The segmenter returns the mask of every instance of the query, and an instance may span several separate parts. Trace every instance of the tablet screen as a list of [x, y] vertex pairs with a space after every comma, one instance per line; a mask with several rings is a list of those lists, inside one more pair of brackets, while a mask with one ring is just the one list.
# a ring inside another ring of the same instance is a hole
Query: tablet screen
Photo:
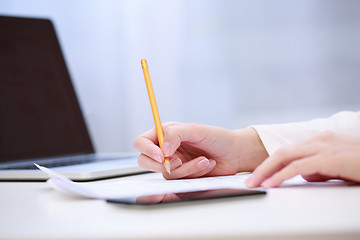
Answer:
[[117, 203], [137, 205], [149, 205], [169, 203], [190, 201], [211, 199], [222, 198], [236, 197], [254, 195], [263, 195], [267, 193], [265, 191], [244, 189], [232, 189], [215, 189], [209, 190], [188, 192], [174, 193], [161, 194], [140, 196], [135, 198], [126, 198], [108, 199], [107, 202]]

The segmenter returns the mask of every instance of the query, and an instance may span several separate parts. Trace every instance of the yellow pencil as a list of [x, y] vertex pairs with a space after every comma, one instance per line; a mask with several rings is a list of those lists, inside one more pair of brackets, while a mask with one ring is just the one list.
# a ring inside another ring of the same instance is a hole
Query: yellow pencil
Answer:
[[[147, 90], [149, 97], [151, 107], [154, 120], [155, 124], [155, 127], [159, 143], [160, 148], [162, 149], [163, 142], [164, 138], [164, 135], [162, 127], [158, 110], [152, 85], [148, 68], [147, 63], [145, 59], [142, 59], [141, 62], [142, 67], [146, 84]], [[163, 164], [169, 176], [170, 176], [170, 167], [169, 158], [165, 157]]]

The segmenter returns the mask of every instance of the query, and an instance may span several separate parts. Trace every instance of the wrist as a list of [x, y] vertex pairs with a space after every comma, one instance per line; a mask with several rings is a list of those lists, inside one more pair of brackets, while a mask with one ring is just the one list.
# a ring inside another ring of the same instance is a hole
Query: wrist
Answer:
[[249, 128], [245, 128], [233, 131], [236, 136], [235, 146], [237, 150], [237, 159], [239, 159], [238, 164], [238, 172], [252, 171], [266, 159], [269, 155], [264, 146], [257, 132], [254, 128], [250, 127]]

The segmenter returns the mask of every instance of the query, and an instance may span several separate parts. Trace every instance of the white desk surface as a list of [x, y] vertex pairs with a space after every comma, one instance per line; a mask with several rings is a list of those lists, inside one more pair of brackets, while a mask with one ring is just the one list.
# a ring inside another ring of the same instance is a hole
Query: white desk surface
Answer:
[[[71, 197], [55, 191], [46, 182], [0, 182], [0, 239], [100, 239], [104, 240], [109, 239], [306, 239], [360, 239], [360, 186], [306, 186], [288, 187], [269, 190], [266, 196], [258, 197], [251, 197], [171, 204], [159, 206], [130, 206], [106, 203], [105, 201]], [[145, 174], [126, 178], [145, 178], [149, 175]], [[125, 178], [106, 180], [107, 181], [120, 181]]]

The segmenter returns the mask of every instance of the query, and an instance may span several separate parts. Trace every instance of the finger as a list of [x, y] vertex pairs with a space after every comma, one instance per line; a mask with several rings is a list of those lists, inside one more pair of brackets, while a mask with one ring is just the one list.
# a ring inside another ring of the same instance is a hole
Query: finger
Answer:
[[157, 146], [157, 142], [156, 133], [154, 129], [152, 129], [137, 138], [134, 142], [134, 148], [138, 151], [144, 154], [160, 163], [162, 163], [164, 159], [164, 156], [162, 150]]
[[164, 167], [163, 167], [162, 163], [158, 162], [144, 154], [141, 154], [138, 158], [138, 165], [142, 168], [152, 171], [157, 172], [162, 172]]
[[[162, 163], [164, 159], [164, 155], [162, 151], [158, 145], [158, 139], [155, 128], [154, 128], [147, 131], [135, 139], [133, 146], [137, 151], [146, 155], [161, 163]], [[179, 123], [173, 122], [168, 122], [163, 125], [163, 129], [164, 128], [178, 124]]]
[[[138, 161], [138, 165], [142, 168], [152, 171], [157, 172], [161, 172], [166, 171], [164, 166], [163, 163], [160, 163], [155, 161], [147, 156], [143, 154], [139, 156]], [[178, 158], [171, 158], [170, 161], [170, 169], [172, 170], [182, 165], [182, 161]]]
[[210, 162], [207, 158], [203, 157], [199, 157], [197, 158], [192, 160], [188, 162], [184, 163], [179, 167], [172, 170], [170, 176], [165, 172], [167, 171], [163, 171], [163, 174], [164, 178], [169, 179], [175, 179], [184, 178], [196, 173], [197, 173], [206, 169], [209, 167]]
[[167, 126], [164, 130], [164, 142], [162, 150], [165, 156], [170, 156], [175, 153], [179, 146], [180, 146], [181, 142], [198, 143], [204, 140], [204, 139], [207, 134], [206, 128], [202, 125], [191, 123], [193, 124], [176, 124]]
[[[157, 129], [153, 128], [145, 132], [138, 137], [140, 139], [136, 139], [134, 143], [135, 146], [133, 147], [141, 147], [141, 143], [143, 139], [140, 137], [143, 137], [149, 140], [155, 144], [158, 145], [158, 139], [157, 135], [156, 130]], [[162, 125], [163, 129], [163, 130], [167, 129], [167, 128], [175, 125], [179, 125], [181, 123], [173, 122], [167, 122]]]
[[281, 149], [276, 152], [271, 156], [264, 161], [261, 165], [256, 168], [251, 177], [248, 178], [245, 183], [249, 187], [256, 187], [260, 186], [263, 181], [271, 176], [276, 172], [280, 170], [291, 162], [300, 158], [309, 157], [307, 156], [313, 155], [316, 151], [316, 146], [312, 144], [304, 143], [294, 144], [287, 147]]
[[[154, 144], [158, 144], [158, 139], [157, 137], [155, 128], [153, 128], [149, 130], [140, 135], [135, 141], [134, 144], [135, 146], [133, 147], [141, 147], [141, 143], [139, 146], [138, 144], [143, 140], [143, 138], [147, 139], [154, 143]], [[138, 142], [139, 140], [140, 142]]]
[[209, 159], [209, 165], [205, 168], [201, 170], [200, 171], [193, 174], [187, 176], [186, 178], [196, 178], [201, 177], [206, 175], [213, 170], [216, 165], [216, 161], [211, 159]]
[[318, 157], [311, 157], [307, 158], [298, 160], [292, 162], [288, 165], [263, 182], [263, 186], [266, 188], [278, 187], [281, 183], [288, 179], [295, 177], [295, 176], [300, 174], [311, 175], [317, 173], [319, 165], [317, 163], [318, 161]]

